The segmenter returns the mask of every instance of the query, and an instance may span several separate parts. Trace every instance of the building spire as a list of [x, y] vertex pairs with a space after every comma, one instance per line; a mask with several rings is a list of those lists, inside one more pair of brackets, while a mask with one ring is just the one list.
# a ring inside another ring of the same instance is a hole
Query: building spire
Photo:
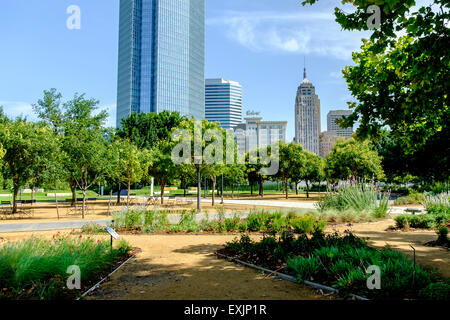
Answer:
[[303, 75], [305, 80], [307, 78], [306, 67], [306, 57], [304, 57], [304, 74]]

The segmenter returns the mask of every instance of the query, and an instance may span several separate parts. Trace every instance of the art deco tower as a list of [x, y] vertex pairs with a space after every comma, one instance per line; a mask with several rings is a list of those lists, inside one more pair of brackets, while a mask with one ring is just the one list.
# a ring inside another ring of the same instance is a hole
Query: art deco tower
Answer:
[[315, 88], [311, 82], [307, 79], [306, 68], [304, 70], [304, 78], [299, 87], [298, 88], [295, 105], [295, 141], [303, 146], [307, 150], [319, 155], [319, 136], [321, 131], [320, 122], [320, 101], [315, 92]]

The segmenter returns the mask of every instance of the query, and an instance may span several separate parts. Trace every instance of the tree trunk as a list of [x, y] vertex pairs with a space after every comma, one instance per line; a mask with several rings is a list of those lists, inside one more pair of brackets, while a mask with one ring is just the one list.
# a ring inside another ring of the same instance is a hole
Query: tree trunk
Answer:
[[288, 181], [286, 179], [284, 183], [285, 187], [286, 199], [290, 198], [289, 197], [288, 185]]
[[111, 215], [111, 210], [112, 194], [113, 192], [111, 188], [110, 192], [110, 196], [108, 204], [108, 215]]
[[215, 193], [216, 179], [217, 178], [213, 177], [211, 178], [213, 187], [212, 192], [212, 205], [214, 208], [215, 202]]
[[130, 201], [130, 197], [131, 183], [130, 178], [128, 178], [127, 193], [127, 208], [129, 208]]
[[309, 198], [309, 181], [308, 180], [304, 181], [306, 182], [306, 188], [307, 198]]
[[82, 219], [85, 219], [86, 202], [86, 190], [83, 190], [83, 195], [82, 210]]
[[261, 197], [265, 197], [264, 196], [263, 182], [262, 178], [259, 182], [259, 194]]
[[118, 187], [117, 202], [118, 206], [121, 202], [121, 194], [120, 196], [121, 192], [121, 188], [120, 181], [117, 185]]
[[161, 189], [161, 205], [165, 204], [164, 203], [164, 195], [165, 183], [163, 182], [160, 183]]
[[253, 195], [253, 182], [251, 182], [250, 185], [251, 195]]
[[75, 206], [76, 200], [76, 188], [72, 181], [69, 181], [69, 185], [72, 193], [72, 198], [71, 205], [72, 207]]
[[58, 221], [60, 218], [59, 213], [59, 209], [57, 196], [56, 191], [56, 185], [55, 188], [55, 201], [56, 205], [57, 217]]
[[233, 182], [231, 186], [232, 188], [232, 198], [234, 198], [234, 184]]
[[33, 206], [35, 189], [34, 186], [33, 186], [31, 190], [32, 191], [31, 196], [31, 206]]
[[296, 195], [298, 195], [298, 182], [295, 182]]
[[18, 213], [17, 212], [17, 196], [19, 189], [20, 188], [14, 187], [13, 194], [13, 203], [12, 214]]

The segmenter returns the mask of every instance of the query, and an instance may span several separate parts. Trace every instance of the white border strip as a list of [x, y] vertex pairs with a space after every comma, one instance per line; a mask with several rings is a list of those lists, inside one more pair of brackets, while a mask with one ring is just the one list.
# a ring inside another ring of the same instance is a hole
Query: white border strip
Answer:
[[133, 255], [129, 258], [114, 270], [109, 274], [93, 286], [79, 297], [75, 300], [79, 300], [82, 298], [86, 296], [95, 290], [104, 282], [109, 278], [127, 263], [132, 259], [135, 258], [135, 255]]

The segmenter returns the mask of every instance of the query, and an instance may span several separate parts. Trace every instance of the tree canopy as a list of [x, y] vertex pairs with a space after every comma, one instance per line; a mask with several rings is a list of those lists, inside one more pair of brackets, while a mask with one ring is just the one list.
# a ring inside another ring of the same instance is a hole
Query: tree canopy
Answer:
[[[384, 128], [391, 130], [394, 137], [406, 146], [402, 150], [408, 155], [416, 159], [423, 177], [431, 176], [435, 179], [448, 180], [450, 145], [449, 125], [450, 113], [449, 104], [450, 80], [450, 32], [448, 25], [450, 14], [450, 2], [446, 0], [431, 0], [431, 5], [415, 6], [417, 1], [411, 0], [344, 0], [336, 1], [354, 6], [354, 12], [348, 13], [339, 8], [335, 9], [336, 20], [344, 30], [370, 30], [367, 22], [371, 15], [367, 10], [369, 5], [377, 5], [381, 10], [381, 25], [372, 31], [370, 39], [363, 39], [361, 50], [352, 54], [355, 65], [346, 67], [343, 73], [352, 94], [358, 101], [348, 104], [354, 112], [341, 123], [349, 128], [359, 121], [358, 136], [364, 138], [377, 138]], [[314, 4], [318, 0], [305, 0], [303, 4]]]

